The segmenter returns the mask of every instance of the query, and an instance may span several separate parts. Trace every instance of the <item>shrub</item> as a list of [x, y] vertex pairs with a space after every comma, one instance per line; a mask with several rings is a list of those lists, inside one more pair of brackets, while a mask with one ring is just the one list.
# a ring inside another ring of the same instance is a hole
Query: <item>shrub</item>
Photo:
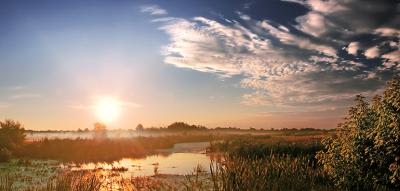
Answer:
[[4, 122], [0, 121], [0, 148], [5, 148], [12, 151], [13, 150], [20, 146], [21, 146], [25, 139], [25, 131], [21, 124], [17, 121], [11, 120], [5, 120]]
[[388, 188], [400, 188], [400, 171], [399, 167], [400, 157], [400, 79], [398, 78], [388, 82], [385, 90], [382, 95], [377, 96], [369, 103], [361, 96], [357, 96], [355, 100], [355, 106], [351, 107], [344, 122], [338, 125], [337, 136], [327, 138], [323, 140], [325, 150], [318, 153], [317, 158], [324, 168], [332, 178], [336, 184], [344, 189], [356, 190], [367, 189], [365, 190]]
[[7, 162], [9, 161], [11, 157], [11, 153], [8, 149], [4, 148], [0, 148], [0, 162]]

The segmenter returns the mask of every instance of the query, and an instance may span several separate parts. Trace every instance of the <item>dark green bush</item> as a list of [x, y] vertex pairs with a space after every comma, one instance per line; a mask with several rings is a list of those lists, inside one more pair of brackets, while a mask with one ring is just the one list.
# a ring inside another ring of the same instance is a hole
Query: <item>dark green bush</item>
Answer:
[[400, 189], [400, 169], [399, 165], [400, 161], [400, 79], [398, 78], [389, 82], [383, 94], [374, 98], [371, 103], [367, 102], [363, 96], [357, 96], [355, 106], [350, 109], [347, 117], [343, 123], [339, 125], [337, 136], [326, 138], [323, 142], [325, 149], [317, 154], [317, 158], [332, 178], [336, 184], [344, 189], [357, 190]]

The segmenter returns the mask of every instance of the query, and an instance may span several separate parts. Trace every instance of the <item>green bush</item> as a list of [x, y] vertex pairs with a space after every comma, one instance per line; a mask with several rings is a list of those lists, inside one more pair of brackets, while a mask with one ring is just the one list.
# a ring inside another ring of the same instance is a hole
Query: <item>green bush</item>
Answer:
[[388, 83], [382, 95], [376, 96], [369, 104], [362, 95], [355, 98], [356, 105], [350, 108], [348, 115], [343, 123], [338, 125], [337, 135], [323, 140], [323, 144], [325, 149], [317, 154], [317, 158], [334, 181], [336, 185], [344, 189], [354, 190], [371, 189], [375, 190], [382, 189], [396, 189], [400, 188], [400, 170], [399, 166], [400, 160], [400, 79], [396, 78]]

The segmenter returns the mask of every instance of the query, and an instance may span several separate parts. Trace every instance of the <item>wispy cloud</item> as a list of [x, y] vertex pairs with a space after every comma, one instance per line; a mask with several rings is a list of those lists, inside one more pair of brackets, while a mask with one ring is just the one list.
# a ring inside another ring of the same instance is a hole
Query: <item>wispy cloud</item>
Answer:
[[[244, 88], [252, 89], [254, 92], [243, 95], [243, 103], [247, 105], [273, 105], [281, 107], [300, 106], [312, 108], [316, 105], [321, 105], [327, 108], [347, 104], [358, 94], [372, 95], [381, 88], [385, 81], [400, 71], [397, 53], [400, 46], [395, 46], [399, 39], [397, 26], [393, 22], [398, 16], [391, 5], [386, 2], [366, 2], [383, 9], [376, 10], [370, 9], [357, 9], [362, 2], [358, 0], [343, 1], [335, 0], [324, 1], [314, 0], [290, 0], [289, 2], [296, 3], [309, 9], [306, 14], [294, 19], [295, 24], [291, 26], [280, 24], [266, 19], [262, 20], [253, 19], [251, 16], [241, 12], [236, 12], [241, 20], [227, 23], [203, 17], [197, 17], [189, 19], [183, 18], [160, 17], [155, 19], [161, 24], [160, 29], [166, 32], [170, 38], [170, 43], [163, 48], [164, 62], [179, 67], [205, 72], [209, 72], [228, 77], [239, 75], [243, 76], [240, 85]], [[378, 58], [383, 60], [373, 66], [362, 63], [371, 58]], [[367, 35], [373, 35], [376, 41], [360, 41], [361, 37]], [[384, 29], [373, 23], [381, 23], [388, 27]], [[375, 14], [387, 14], [386, 20]], [[346, 53], [353, 56], [342, 56]]]
[[141, 107], [141, 105], [137, 103], [125, 101], [120, 101], [117, 103], [121, 106], [126, 107], [137, 108]]
[[9, 87], [9, 90], [16, 91], [24, 89], [24, 86], [13, 86]]
[[0, 102], [0, 109], [7, 108], [11, 105], [10, 104], [2, 102]]
[[[133, 102], [121, 100], [116, 100], [116, 102], [117, 106], [125, 108], [138, 108], [143, 107], [140, 104]], [[91, 103], [89, 104], [72, 104], [68, 105], [68, 108], [80, 110], [87, 110], [96, 108], [96, 104], [95, 103]]]
[[77, 104], [71, 104], [73, 105], [68, 105], [68, 108], [79, 110], [85, 110], [92, 109], [93, 107], [93, 105], [89, 105]]
[[165, 15], [169, 13], [165, 10], [161, 8], [157, 5], [144, 5], [140, 7], [140, 11], [144, 13], [148, 13], [152, 15]]
[[43, 96], [41, 94], [31, 93], [19, 93], [21, 94], [16, 94], [11, 96], [10, 99], [26, 99], [35, 98], [39, 98]]

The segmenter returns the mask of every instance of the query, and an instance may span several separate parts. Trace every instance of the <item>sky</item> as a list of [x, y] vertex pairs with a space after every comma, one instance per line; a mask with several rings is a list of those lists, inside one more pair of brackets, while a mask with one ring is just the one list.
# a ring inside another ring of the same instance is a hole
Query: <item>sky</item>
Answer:
[[26, 129], [43, 130], [74, 130], [80, 128], [92, 128], [94, 122], [102, 120], [97, 114], [99, 100], [112, 97], [119, 110], [117, 118], [106, 123], [109, 128], [131, 129], [141, 122], [145, 127], [164, 126], [176, 121], [204, 125], [211, 128], [233, 126], [243, 128], [335, 128], [343, 119], [357, 94], [370, 98], [382, 91], [387, 80], [399, 75], [400, 67], [399, 39], [400, 35], [400, 4], [395, 0], [225, 0], [170, 0], [166, 1], [142, 0], [98, 0], [94, 1], [56, 0], [1, 0], [0, 5], [0, 119], [13, 119], [22, 122]]

